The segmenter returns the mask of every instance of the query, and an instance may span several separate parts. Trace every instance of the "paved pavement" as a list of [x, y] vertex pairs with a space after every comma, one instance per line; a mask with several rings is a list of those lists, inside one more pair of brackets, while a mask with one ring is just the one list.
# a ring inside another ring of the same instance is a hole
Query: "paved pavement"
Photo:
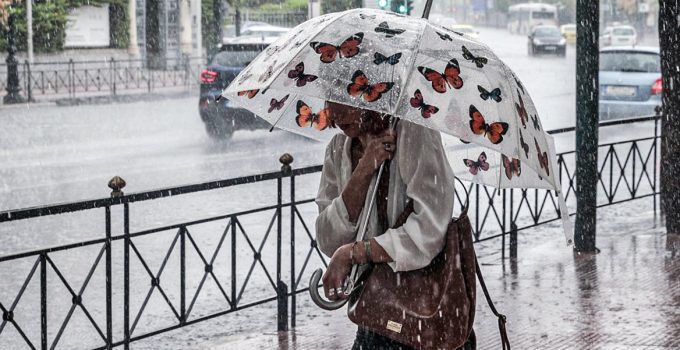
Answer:
[[[556, 240], [521, 248], [520, 257], [517, 261], [481, 258], [482, 268], [487, 284], [500, 312], [507, 315], [509, 337], [513, 349], [680, 349], [680, 237], [666, 236], [663, 229], [637, 229], [627, 232], [624, 227], [598, 236], [599, 254], [578, 254], [566, 249]], [[227, 339], [218, 344], [203, 344], [201, 348], [224, 349], [347, 349], [351, 347], [355, 327], [345, 318], [344, 310], [326, 314], [319, 310], [319, 321], [303, 325], [290, 332], [259, 334], [245, 334]], [[475, 328], [479, 339], [478, 349], [501, 349], [496, 321], [483, 299], [483, 295], [479, 295]]]

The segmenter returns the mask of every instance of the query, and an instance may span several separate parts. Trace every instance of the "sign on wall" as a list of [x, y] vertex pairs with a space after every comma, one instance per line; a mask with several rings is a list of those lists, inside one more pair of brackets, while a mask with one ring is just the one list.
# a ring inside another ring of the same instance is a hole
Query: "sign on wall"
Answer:
[[101, 6], [82, 6], [71, 11], [68, 17], [68, 22], [66, 30], [65, 47], [110, 47], [109, 5], [105, 4]]

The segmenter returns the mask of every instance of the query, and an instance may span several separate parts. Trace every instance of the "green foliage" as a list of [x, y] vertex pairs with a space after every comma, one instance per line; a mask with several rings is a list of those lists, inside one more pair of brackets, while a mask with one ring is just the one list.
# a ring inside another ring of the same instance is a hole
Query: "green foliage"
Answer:
[[307, 10], [308, 0], [288, 0], [278, 3], [269, 3], [263, 4], [259, 6], [258, 10], [270, 12], [283, 11], [292, 11]]
[[216, 19], [214, 15], [213, 8], [214, 0], [201, 0], [201, 4], [202, 8], [201, 13], [201, 19], [202, 41], [203, 47], [207, 49], [209, 53], [222, 41], [217, 30]]
[[[67, 5], [65, 0], [52, 0], [49, 2], [36, 3], [33, 7], [33, 42], [35, 52], [55, 52], [63, 49], [66, 34], [65, 30], [68, 20], [67, 16], [68, 14]], [[15, 7], [10, 10], [16, 15], [16, 29], [15, 42], [18, 50], [25, 51], [27, 44], [27, 28], [25, 7]], [[0, 50], [4, 51], [6, 50], [8, 30], [7, 24], [0, 26]]]
[[129, 19], [127, 3], [122, 4], [118, 4], [118, 0], [114, 1], [116, 2], [110, 4], [109, 10], [110, 26], [110, 46], [116, 48], [128, 48], [130, 38], [129, 31]]

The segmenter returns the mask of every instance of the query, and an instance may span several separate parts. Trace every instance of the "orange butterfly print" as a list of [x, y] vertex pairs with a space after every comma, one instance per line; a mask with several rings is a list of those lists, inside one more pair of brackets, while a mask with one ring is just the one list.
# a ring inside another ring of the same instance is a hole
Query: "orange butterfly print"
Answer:
[[346, 39], [338, 46], [332, 44], [321, 42], [310, 42], [310, 47], [312, 47], [317, 54], [320, 54], [320, 60], [324, 63], [330, 63], [335, 61], [338, 56], [348, 58], [355, 56], [360, 52], [359, 46], [363, 40], [364, 33], [359, 32]]
[[366, 76], [361, 70], [357, 70], [352, 77], [352, 83], [347, 86], [347, 92], [352, 96], [362, 96], [366, 102], [373, 102], [381, 98], [382, 94], [390, 90], [394, 84], [393, 82], [382, 82], [371, 85]]
[[296, 122], [299, 127], [312, 127], [320, 131], [325, 129], [329, 127], [334, 127], [330, 119], [328, 109], [322, 109], [317, 113], [313, 113], [312, 109], [306, 104], [302, 100], [298, 100], [296, 107], [297, 116], [296, 117]]
[[507, 179], [511, 180], [513, 176], [518, 177], [521, 175], [521, 163], [519, 159], [513, 159], [515, 158], [510, 159], [506, 156], [502, 154], [502, 162], [505, 172]]
[[237, 92], [238, 96], [246, 96], [250, 99], [251, 99], [256, 96], [259, 91], [259, 89], [254, 89], [256, 90], [247, 90]]
[[474, 105], [470, 105], [469, 114], [471, 119], [469, 123], [471, 131], [475, 134], [485, 136], [494, 144], [498, 144], [503, 141], [503, 137], [507, 132], [509, 127], [508, 123], [502, 122], [487, 123], [483, 115], [477, 109]]
[[445, 68], [444, 74], [430, 68], [422, 66], [417, 67], [418, 71], [429, 81], [432, 83], [432, 88], [439, 93], [443, 93], [447, 91], [447, 87], [455, 89], [460, 89], [463, 85], [463, 80], [460, 76], [460, 67], [458, 62], [455, 58], [450, 60]]

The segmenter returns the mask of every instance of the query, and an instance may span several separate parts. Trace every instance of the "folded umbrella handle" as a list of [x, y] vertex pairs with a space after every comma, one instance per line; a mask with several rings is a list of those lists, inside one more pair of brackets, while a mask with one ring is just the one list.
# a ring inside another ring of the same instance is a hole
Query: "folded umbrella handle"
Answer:
[[319, 294], [318, 290], [318, 286], [322, 276], [323, 272], [321, 268], [314, 271], [310, 279], [309, 288], [310, 297], [315, 304], [321, 308], [329, 311], [336, 310], [342, 307], [347, 303], [348, 299], [332, 301], [326, 300]]

